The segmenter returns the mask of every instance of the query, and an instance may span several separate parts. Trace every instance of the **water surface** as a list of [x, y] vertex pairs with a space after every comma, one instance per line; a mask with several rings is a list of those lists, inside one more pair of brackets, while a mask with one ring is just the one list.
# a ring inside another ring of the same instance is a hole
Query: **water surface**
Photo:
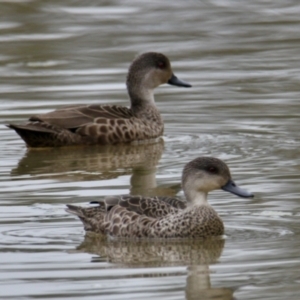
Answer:
[[[3, 299], [226, 299], [299, 299], [300, 195], [299, 123], [300, 5], [297, 1], [231, 1], [227, 0], [171, 2], [153, 1], [76, 1], [0, 0], [0, 118], [0, 161], [1, 225], [0, 238], [0, 294]], [[85, 237], [80, 221], [64, 212], [65, 203], [85, 205], [90, 201], [113, 194], [182, 195], [180, 184], [181, 171], [185, 163], [200, 155], [213, 155], [227, 162], [238, 184], [256, 194], [254, 200], [244, 200], [217, 190], [208, 199], [224, 221], [227, 230], [224, 239], [201, 241], [144, 242], [132, 243], [109, 241], [94, 237]], [[100, 147], [27, 151], [21, 139], [4, 125], [10, 122], [22, 122], [33, 114], [44, 113], [64, 105], [94, 103], [129, 105], [124, 83], [129, 63], [136, 55], [146, 51], [161, 51], [169, 56], [176, 75], [194, 86], [190, 90], [165, 85], [156, 90], [156, 101], [165, 121], [165, 136], [158, 144], [133, 147]]]

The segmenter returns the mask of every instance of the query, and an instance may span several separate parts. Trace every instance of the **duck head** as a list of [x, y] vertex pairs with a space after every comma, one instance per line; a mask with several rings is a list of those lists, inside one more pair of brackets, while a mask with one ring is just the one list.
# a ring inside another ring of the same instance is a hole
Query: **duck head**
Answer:
[[231, 177], [230, 171], [227, 165], [221, 160], [216, 158], [210, 157], [200, 157], [193, 160], [186, 165], [183, 171], [182, 180], [182, 184], [185, 195], [189, 204], [196, 205], [200, 205], [207, 204], [207, 195], [210, 191], [218, 189], [223, 189], [223, 190], [234, 194], [241, 197], [248, 198], [254, 197], [254, 195], [245, 190], [242, 189], [235, 184]]

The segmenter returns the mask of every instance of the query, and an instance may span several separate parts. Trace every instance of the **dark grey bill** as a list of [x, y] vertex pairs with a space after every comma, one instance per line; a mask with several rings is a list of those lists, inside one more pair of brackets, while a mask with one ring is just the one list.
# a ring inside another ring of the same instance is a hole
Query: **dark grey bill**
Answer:
[[187, 87], [191, 87], [193, 86], [188, 83], [183, 81], [178, 78], [173, 74], [172, 73], [172, 77], [169, 79], [168, 84], [178, 86]]
[[229, 180], [222, 188], [223, 190], [234, 194], [241, 197], [248, 198], [254, 197], [254, 194], [247, 192], [249, 191], [244, 190], [237, 186], [233, 180]]

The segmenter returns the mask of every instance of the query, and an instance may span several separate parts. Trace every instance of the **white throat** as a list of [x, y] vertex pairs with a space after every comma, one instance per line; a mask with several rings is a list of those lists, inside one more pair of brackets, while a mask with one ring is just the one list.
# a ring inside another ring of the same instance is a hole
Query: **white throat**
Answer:
[[138, 87], [140, 88], [131, 88], [129, 91], [129, 93], [131, 100], [132, 105], [134, 106], [136, 105], [145, 107], [146, 106], [154, 106], [155, 108], [154, 90], [150, 88], [142, 87]]
[[145, 88], [140, 89], [139, 94], [141, 100], [142, 100], [149, 105], [151, 105], [155, 106], [154, 91], [154, 89], [147, 88], [143, 87]]
[[189, 191], [188, 199], [187, 199], [190, 206], [194, 206], [195, 205], [199, 206], [204, 205], [209, 205], [207, 199], [207, 193], [203, 192], [196, 191], [191, 190], [193, 191]]

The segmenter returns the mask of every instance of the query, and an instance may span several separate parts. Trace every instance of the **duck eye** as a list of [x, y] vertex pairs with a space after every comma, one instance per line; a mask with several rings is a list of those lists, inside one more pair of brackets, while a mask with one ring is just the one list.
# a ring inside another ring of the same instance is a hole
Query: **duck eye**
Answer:
[[157, 63], [157, 67], [161, 69], [165, 68], [165, 63], [163, 61], [160, 61]]
[[211, 172], [209, 173], [214, 173], [214, 174], [218, 172], [217, 168], [213, 166], [209, 166], [207, 169], [207, 171]]

